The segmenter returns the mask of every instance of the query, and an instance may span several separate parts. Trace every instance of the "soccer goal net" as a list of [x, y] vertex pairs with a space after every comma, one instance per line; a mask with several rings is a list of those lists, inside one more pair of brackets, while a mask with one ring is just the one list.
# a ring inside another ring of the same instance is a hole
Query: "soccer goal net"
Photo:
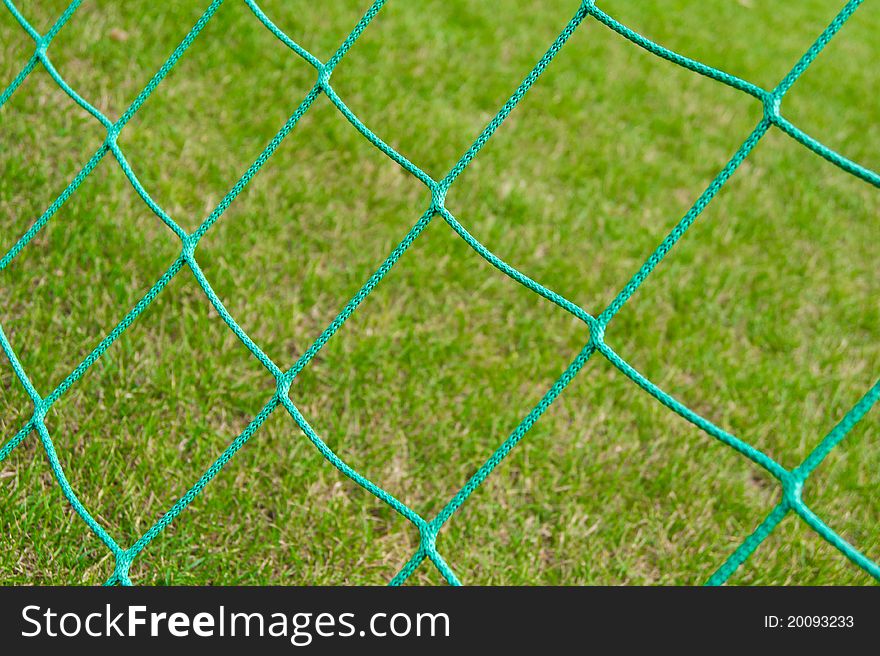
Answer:
[[[767, 471], [780, 484], [781, 500], [706, 581], [712, 585], [723, 584], [788, 515], [792, 513], [859, 567], [880, 581], [880, 567], [839, 535], [805, 503], [801, 491], [813, 472], [880, 398], [879, 380], [848, 411], [799, 466], [789, 470], [764, 452], [711, 422], [649, 381], [617, 353], [605, 335], [610, 322], [688, 230], [769, 130], [778, 130], [837, 167], [875, 187], [880, 187], [880, 175], [841, 155], [801, 130], [784, 116], [780, 106], [787, 93], [863, 2], [850, 0], [774, 89], [767, 89], [663, 47], [628, 28], [591, 1], [582, 2], [543, 55], [471, 145], [443, 178], [435, 179], [368, 128], [335, 91], [331, 79], [335, 68], [385, 5], [385, 0], [375, 0], [330, 58], [322, 61], [274, 24], [254, 0], [244, 0], [254, 19], [315, 70], [315, 82], [295, 111], [194, 232], [187, 232], [156, 202], [132, 170], [117, 138], [211, 20], [224, 0], [214, 0], [124, 112], [114, 120], [101, 112], [66, 81], [51, 61], [51, 42], [74, 16], [82, 0], [74, 0], [45, 33], [39, 33], [11, 0], [2, 1], [35, 45], [33, 53], [0, 97], [0, 110], [34, 69], [41, 65], [64, 92], [106, 130], [106, 139], [58, 196], [0, 260], [0, 271], [7, 269], [106, 157], [114, 159], [137, 194], [162, 223], [179, 239], [180, 253], [137, 303], [54, 390], [37, 390], [1, 326], [0, 346], [34, 405], [30, 419], [0, 447], [0, 463], [27, 438], [40, 440], [55, 479], [74, 510], [113, 555], [116, 564], [108, 584], [131, 584], [129, 571], [134, 560], [175, 521], [248, 442], [273, 413], [285, 413], [330, 464], [409, 521], [420, 532], [419, 546], [390, 582], [403, 583], [428, 559], [451, 585], [460, 583], [451, 563], [438, 551], [437, 538], [446, 523], [517, 445], [577, 375], [587, 368], [589, 360], [602, 357], [658, 402]], [[445, 204], [446, 194], [582, 24], [592, 19], [658, 57], [752, 97], [763, 107], [763, 116], [697, 200], [602, 312], [593, 314], [518, 270], [490, 251], [459, 222]], [[424, 517], [351, 466], [336, 454], [311, 426], [290, 393], [291, 385], [432, 222], [445, 222], [468, 246], [511, 279], [570, 313], [585, 325], [586, 344], [541, 399], [435, 517]], [[227, 326], [276, 380], [276, 388], [259, 412], [201, 476], [138, 540], [121, 545], [82, 502], [65, 474], [45, 420], [48, 410], [74, 386], [183, 270], [193, 277]], [[431, 191], [431, 203], [392, 251], [290, 369], [285, 370], [275, 363], [232, 317], [200, 267], [197, 251], [200, 241], [217, 222], [322, 94], [367, 141]]]

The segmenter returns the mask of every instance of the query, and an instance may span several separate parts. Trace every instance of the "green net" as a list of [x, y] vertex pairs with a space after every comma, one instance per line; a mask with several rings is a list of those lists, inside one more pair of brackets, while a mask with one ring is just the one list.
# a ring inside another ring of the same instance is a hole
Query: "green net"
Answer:
[[[187, 233], [151, 197], [132, 170], [116, 140], [122, 130], [192, 44], [224, 0], [214, 0], [162, 66], [117, 121], [112, 121], [71, 88], [53, 65], [47, 51], [53, 39], [74, 14], [82, 0], [74, 0], [45, 34], [38, 33], [10, 0], [2, 1], [36, 45], [33, 55], [0, 96], [0, 108], [37, 66], [41, 64], [65, 93], [106, 128], [107, 138], [65, 189], [0, 260], [0, 271], [7, 267], [110, 152], [137, 193], [162, 222], [181, 239], [181, 253], [129, 313], [56, 388], [44, 397], [35, 388], [0, 326], [0, 345], [35, 407], [30, 420], [0, 448], [0, 463], [34, 431], [39, 437], [56, 480], [75, 511], [115, 556], [115, 568], [107, 584], [130, 584], [129, 571], [133, 561], [188, 506], [260, 428], [270, 415], [282, 407], [316, 448], [338, 470], [394, 509], [420, 531], [420, 545], [390, 583], [403, 584], [427, 558], [451, 585], [460, 581], [435, 546], [439, 531], [509, 453], [594, 355], [599, 354], [657, 401], [769, 472], [781, 484], [781, 501], [706, 582], [713, 585], [724, 583], [788, 514], [793, 513], [862, 569], [880, 581], [880, 567], [837, 534], [803, 502], [803, 485], [814, 470], [880, 398], [879, 379], [797, 467], [789, 471], [765, 453], [713, 424], [669, 395], [623, 360], [604, 339], [608, 324], [703, 211], [763, 137], [773, 126], [840, 168], [879, 188], [880, 176], [828, 148], [788, 121], [779, 111], [783, 97], [863, 1], [850, 0], [784, 78], [772, 91], [671, 51], [639, 35], [598, 8], [593, 1], [583, 1], [548, 50], [446, 176], [437, 181], [376, 135], [349, 109], [331, 85], [330, 78], [337, 65], [385, 4], [385, 0], [375, 0], [331, 58], [323, 63], [277, 27], [252, 0], [244, 0], [254, 15], [270, 32], [317, 71], [317, 81], [287, 121], [210, 214], [192, 234]], [[677, 225], [605, 309], [596, 317], [502, 261], [467, 231], [444, 205], [448, 190], [540, 76], [574, 32], [590, 16], [631, 42], [662, 58], [752, 96], [764, 106], [762, 119]], [[341, 460], [313, 429], [290, 396], [290, 386], [437, 215], [473, 249], [509, 277], [577, 317], [589, 330], [588, 342], [537, 404], [500, 446], [434, 518], [428, 520]], [[184, 268], [188, 268], [226, 325], [276, 379], [276, 390], [249, 424], [187, 492], [131, 546], [121, 547], [81, 502], [66, 477], [45, 422], [47, 411], [72, 387]], [[291, 368], [283, 372], [244, 331], [226, 309], [200, 268], [195, 251], [201, 241], [322, 93], [368, 141], [431, 190], [431, 204], [391, 253]]]

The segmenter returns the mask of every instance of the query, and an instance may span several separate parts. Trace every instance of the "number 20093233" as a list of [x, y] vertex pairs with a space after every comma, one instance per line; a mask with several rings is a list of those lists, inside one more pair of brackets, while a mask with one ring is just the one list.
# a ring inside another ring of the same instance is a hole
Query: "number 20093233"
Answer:
[[850, 628], [854, 627], [854, 617], [850, 615], [789, 615], [785, 616], [773, 615], [764, 615], [764, 628]]

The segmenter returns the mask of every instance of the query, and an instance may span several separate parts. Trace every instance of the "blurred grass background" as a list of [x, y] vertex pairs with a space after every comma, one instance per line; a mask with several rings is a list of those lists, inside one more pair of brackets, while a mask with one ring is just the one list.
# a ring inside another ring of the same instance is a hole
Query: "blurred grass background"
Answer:
[[[773, 129], [608, 329], [607, 342], [651, 380], [701, 414], [790, 467], [796, 466], [874, 382], [880, 369], [880, 195]], [[762, 115], [756, 100], [653, 57], [589, 18], [449, 193], [447, 207], [498, 256], [595, 314], [602, 310], [705, 188]], [[439, 536], [438, 546], [463, 582], [473, 584], [690, 584], [703, 582], [777, 502], [780, 490], [763, 471], [658, 404], [600, 358], [595, 358]], [[347, 462], [428, 518], [439, 510], [529, 411], [589, 338], [581, 324], [493, 269], [437, 218], [292, 387], [292, 397], [321, 436]], [[47, 418], [62, 464], [85, 505], [124, 547], [134, 542], [193, 483], [272, 395], [275, 383], [217, 316], [187, 269], [53, 408]], [[430, 203], [426, 190], [363, 139], [322, 96], [198, 248], [199, 262], [231, 314], [279, 365], [291, 366]], [[385, 584], [419, 546], [416, 529], [328, 465], [280, 410], [193, 504], [134, 562], [132, 580], [150, 584]], [[576, 0], [418, 3], [390, 1], [333, 74], [334, 88], [366, 125], [434, 177], [443, 177], [576, 11]], [[119, 142], [146, 189], [184, 228], [195, 228], [254, 159], [314, 83], [315, 71], [276, 41], [241, 2], [228, 1], [123, 132]], [[47, 395], [105, 336], [176, 257], [180, 244], [138, 198], [109, 156], [0, 278], [0, 322], [39, 391]], [[599, 6], [622, 22], [672, 49], [772, 89], [842, 6], [841, 0], [803, 0], [796, 3], [603, 0]], [[202, 0], [167, 2], [87, 0], [50, 46], [52, 60], [71, 86], [114, 120], [120, 115], [208, 5]], [[5, 253], [60, 192], [104, 139], [104, 131], [38, 67], [0, 112], [0, 251]], [[33, 434], [0, 467], [0, 581], [7, 583], [100, 583], [113, 572], [112, 557], [67, 505]], [[788, 95], [782, 112], [798, 126], [862, 165], [878, 169], [878, 7], [866, 2]], [[880, 559], [880, 415], [875, 410], [831, 455], [805, 486], [805, 501], [837, 531], [875, 561]], [[873, 580], [796, 519], [790, 516], [729, 581], [733, 584], [866, 584]], [[287, 34], [325, 60], [369, 6], [364, 0], [317, 3], [263, 0], [260, 6]], [[5, 359], [0, 362], [0, 440], [10, 438], [30, 417], [30, 403]], [[8, 83], [31, 55], [34, 45], [4, 8], [0, 12], [0, 86]], [[43, 32], [67, 6], [60, 0], [19, 0], [17, 7]], [[438, 583], [434, 568], [423, 564], [412, 582]]]

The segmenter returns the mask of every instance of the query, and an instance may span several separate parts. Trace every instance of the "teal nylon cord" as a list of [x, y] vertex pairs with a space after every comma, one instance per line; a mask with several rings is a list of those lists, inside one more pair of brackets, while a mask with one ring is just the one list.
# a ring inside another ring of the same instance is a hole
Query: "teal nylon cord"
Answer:
[[[436, 547], [441, 529], [514, 448], [597, 352], [621, 373], [663, 405], [766, 470], [780, 482], [781, 501], [706, 582], [709, 586], [723, 584], [791, 512], [853, 562], [880, 582], [880, 567], [843, 539], [805, 504], [801, 495], [808, 477], [880, 399], [880, 379], [819, 443], [802, 464], [790, 471], [745, 441], [721, 429], [671, 396], [621, 358], [604, 339], [610, 322], [697, 219], [762, 138], [774, 126], [835, 166], [879, 188], [880, 176], [820, 143], [783, 117], [779, 107], [784, 96], [864, 0], [850, 0], [772, 92], [670, 50], [638, 34], [599, 9], [593, 1], [584, 1], [528, 75], [447, 174], [438, 182], [383, 140], [353, 113], [330, 85], [331, 74], [386, 2], [375, 0], [326, 64], [279, 29], [253, 0], [243, 0], [256, 18], [276, 38], [315, 69], [317, 81], [265, 148], [193, 234], [188, 233], [146, 192], [116, 140], [122, 130], [176, 64], [224, 1], [214, 0], [120, 118], [115, 123], [78, 94], [54, 67], [47, 51], [52, 40], [76, 12], [82, 0], [73, 0], [45, 35], [40, 36], [10, 0], [2, 2], [35, 44], [35, 52], [0, 96], [0, 110], [36, 66], [41, 64], [64, 93], [106, 128], [107, 139], [44, 212], [0, 260], [0, 271], [4, 271], [110, 152], [144, 204], [181, 240], [181, 253], [120, 322], [58, 386], [43, 398], [33, 385], [0, 325], [0, 347], [35, 407], [32, 416], [0, 449], [0, 463], [33, 432], [37, 433], [55, 479], [73, 509], [115, 557], [115, 567], [106, 584], [131, 585], [129, 570], [136, 557], [182, 513], [280, 406], [331, 465], [400, 514], [420, 532], [420, 546], [390, 582], [394, 585], [402, 584], [428, 559], [450, 585], [461, 582]], [[763, 103], [763, 118], [688, 211], [602, 313], [596, 316], [517, 270], [489, 250], [445, 207], [446, 193], [522, 99], [579, 26], [590, 17], [654, 55], [750, 95]], [[437, 215], [476, 253], [505, 275], [573, 315], [585, 325], [585, 345], [533, 409], [433, 519], [428, 520], [344, 462], [317, 434], [289, 395], [292, 384]], [[121, 547], [80, 501], [64, 473], [44, 419], [49, 409], [76, 383], [183, 269], [187, 267], [226, 325], [276, 380], [276, 389], [261, 410], [191, 488], [129, 548]], [[383, 262], [290, 369], [285, 372], [242, 330], [213, 289], [195, 258], [199, 241], [214, 225], [322, 94], [363, 137], [426, 187], [432, 195], [430, 205]]]

